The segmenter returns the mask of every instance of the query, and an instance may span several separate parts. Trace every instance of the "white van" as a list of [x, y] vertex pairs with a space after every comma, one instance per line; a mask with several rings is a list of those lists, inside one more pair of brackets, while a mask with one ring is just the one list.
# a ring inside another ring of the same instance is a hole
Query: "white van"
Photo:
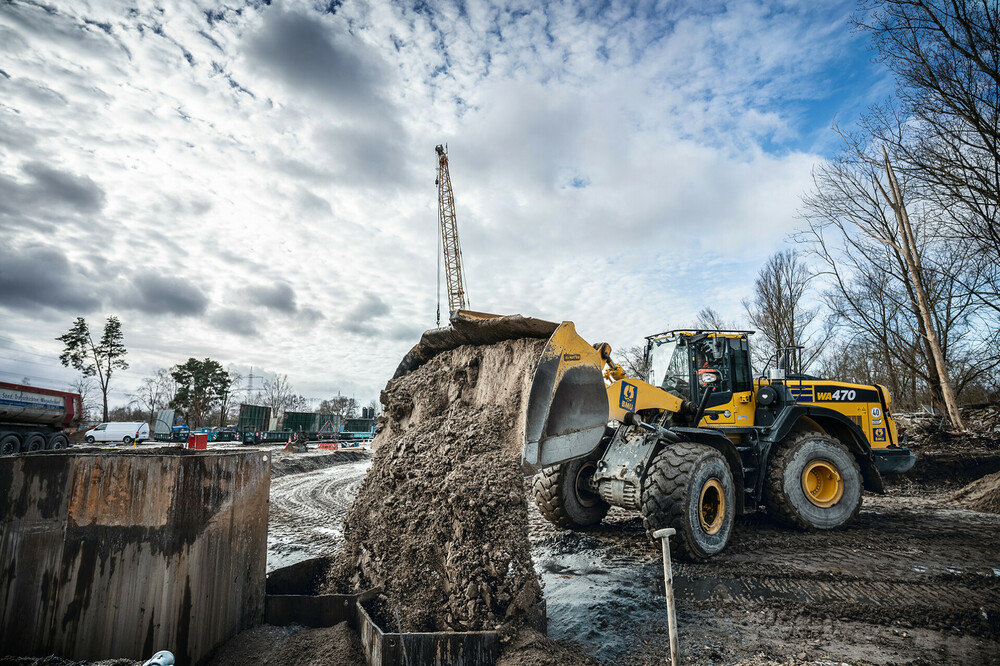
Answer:
[[144, 422], [112, 422], [110, 423], [103, 423], [85, 433], [85, 439], [87, 443], [102, 442], [114, 442], [121, 441], [125, 444], [140, 443], [149, 438], [149, 425]]

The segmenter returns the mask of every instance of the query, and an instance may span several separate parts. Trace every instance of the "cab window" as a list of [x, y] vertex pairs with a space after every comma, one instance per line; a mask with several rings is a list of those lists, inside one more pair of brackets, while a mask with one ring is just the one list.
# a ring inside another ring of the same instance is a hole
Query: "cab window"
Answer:
[[752, 374], [749, 358], [749, 346], [747, 338], [732, 338], [729, 340], [732, 353], [734, 371], [733, 392], [740, 392], [751, 391], [753, 387]]
[[714, 406], [728, 403], [732, 398], [733, 384], [731, 362], [728, 341], [724, 338], [705, 338], [693, 344], [694, 375], [697, 379], [697, 395], [696, 400], [700, 400], [705, 388], [701, 381], [701, 377], [710, 373], [715, 373], [718, 378], [714, 391], [708, 402], [708, 406]]

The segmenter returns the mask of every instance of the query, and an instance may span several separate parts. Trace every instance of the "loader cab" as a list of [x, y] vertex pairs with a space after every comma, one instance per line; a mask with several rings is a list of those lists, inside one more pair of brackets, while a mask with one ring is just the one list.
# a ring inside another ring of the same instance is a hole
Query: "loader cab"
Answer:
[[647, 363], [649, 370], [648, 382], [697, 405], [710, 384], [715, 386], [708, 400], [706, 414], [701, 424], [708, 426], [753, 426], [752, 392], [753, 386], [748, 337], [752, 331], [695, 331], [684, 330], [667, 332], [647, 338]]

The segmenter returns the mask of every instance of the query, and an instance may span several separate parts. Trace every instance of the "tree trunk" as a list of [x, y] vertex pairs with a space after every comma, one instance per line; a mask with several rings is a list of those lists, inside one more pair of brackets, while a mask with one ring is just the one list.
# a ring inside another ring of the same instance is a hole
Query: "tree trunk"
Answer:
[[964, 431], [965, 427], [960, 414], [941, 347], [938, 340], [935, 326], [922, 278], [922, 269], [919, 256], [900, 188], [886, 151], [883, 146], [884, 163], [891, 193], [889, 203], [893, 210], [900, 230], [902, 253], [911, 277], [927, 344], [930, 349], [940, 383], [940, 388], [950, 421], [957, 430]]

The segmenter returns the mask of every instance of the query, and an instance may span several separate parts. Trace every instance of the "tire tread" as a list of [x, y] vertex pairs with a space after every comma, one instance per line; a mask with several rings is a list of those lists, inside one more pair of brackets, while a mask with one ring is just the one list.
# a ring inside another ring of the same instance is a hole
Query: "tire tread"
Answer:
[[[850, 452], [841, 442], [830, 436], [813, 432], [804, 432], [785, 439], [772, 456], [768, 466], [764, 486], [764, 497], [767, 513], [784, 526], [806, 531], [814, 531], [818, 529], [803, 518], [783, 491], [784, 483], [784, 472], [795, 452], [799, 442], [805, 439], [824, 439], [832, 446], [842, 449], [852, 461], [855, 473], [860, 480], [861, 474], [859, 465]], [[851, 523], [859, 513], [862, 502], [858, 502], [852, 514], [841, 526]]]

